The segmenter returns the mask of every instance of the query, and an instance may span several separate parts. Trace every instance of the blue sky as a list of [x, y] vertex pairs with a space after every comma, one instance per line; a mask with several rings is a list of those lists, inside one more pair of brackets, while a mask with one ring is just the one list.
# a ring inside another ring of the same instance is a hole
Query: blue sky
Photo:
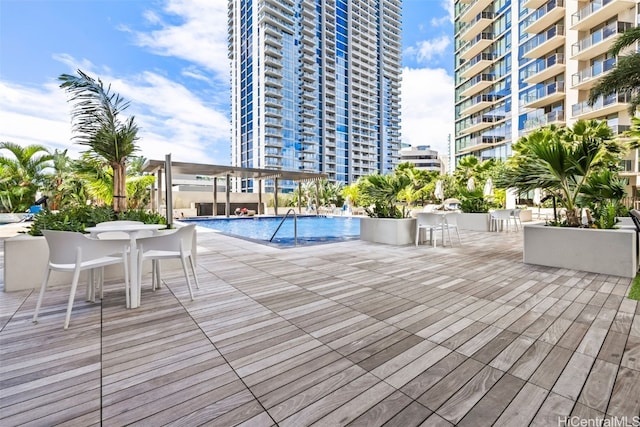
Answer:
[[[0, 141], [11, 141], [22, 145], [41, 144], [51, 148], [66, 149], [74, 155], [82, 148], [71, 141], [70, 108], [64, 91], [58, 87], [57, 76], [80, 69], [102, 80], [131, 103], [126, 115], [134, 115], [140, 128], [140, 153], [148, 158], [161, 159], [169, 152], [174, 160], [221, 164], [230, 164], [229, 79], [227, 52], [227, 0], [0, 0]], [[402, 125], [403, 141], [413, 145], [428, 144], [442, 152], [447, 151], [447, 135], [453, 132], [453, 0], [403, 0], [403, 46]]]

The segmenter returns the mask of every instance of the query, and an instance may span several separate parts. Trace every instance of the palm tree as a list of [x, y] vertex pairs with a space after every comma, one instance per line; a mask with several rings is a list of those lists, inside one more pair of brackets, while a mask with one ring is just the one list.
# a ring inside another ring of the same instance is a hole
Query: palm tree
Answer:
[[[539, 187], [556, 196], [567, 211], [567, 226], [580, 226], [580, 218], [578, 204], [579, 199], [589, 189], [598, 187], [594, 182], [601, 180], [603, 170], [608, 170], [619, 154], [610, 151], [612, 134], [606, 122], [590, 121], [577, 121], [572, 128], [559, 128], [552, 126], [539, 129], [520, 139], [513, 147], [514, 155], [508, 160], [508, 166], [500, 179], [502, 186], [515, 188], [521, 195]], [[600, 185], [599, 191], [603, 191]]]
[[0, 156], [0, 203], [2, 210], [12, 212], [24, 212], [33, 204], [37, 190], [44, 180], [44, 170], [51, 165], [52, 156], [46, 147], [39, 145], [22, 146], [11, 142], [0, 142], [0, 150], [7, 150], [13, 156]]
[[632, 117], [640, 104], [640, 52], [637, 51], [628, 55], [618, 56], [622, 51], [640, 41], [640, 27], [630, 28], [620, 35], [612, 47], [610, 52], [613, 56], [618, 57], [616, 66], [591, 89], [588, 101], [589, 105], [594, 105], [597, 100], [601, 97], [605, 97], [619, 93], [629, 95], [629, 113]]
[[122, 122], [119, 116], [130, 104], [115, 93], [111, 93], [110, 85], [105, 88], [101, 80], [96, 80], [78, 69], [78, 76], [63, 74], [58, 79], [63, 82], [60, 87], [64, 89], [71, 95], [70, 100], [74, 105], [72, 113], [73, 131], [77, 134], [73, 137], [82, 145], [90, 147], [86, 152], [93, 157], [106, 163], [113, 171], [113, 208], [116, 213], [123, 212], [127, 210], [126, 187], [126, 160], [138, 150], [136, 144], [138, 128], [132, 116]]
[[403, 218], [405, 214], [404, 210], [398, 209], [399, 197], [402, 191], [407, 187], [411, 185], [410, 179], [404, 174], [389, 174], [387, 175], [374, 174], [363, 177], [360, 182], [360, 192], [366, 205], [373, 205], [373, 210], [367, 208], [367, 213], [370, 217], [385, 218]]

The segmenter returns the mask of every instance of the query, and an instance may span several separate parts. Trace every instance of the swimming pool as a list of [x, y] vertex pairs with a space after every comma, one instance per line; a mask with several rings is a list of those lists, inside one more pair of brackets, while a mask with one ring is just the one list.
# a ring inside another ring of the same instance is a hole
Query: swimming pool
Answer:
[[[294, 246], [294, 221], [292, 217], [288, 217], [271, 242], [268, 242], [282, 220], [282, 217], [244, 217], [242, 218], [190, 219], [183, 222], [193, 222], [200, 226], [217, 230], [225, 234], [257, 241], [264, 244], [274, 244], [278, 246]], [[297, 218], [297, 227], [298, 245], [323, 243], [357, 239], [360, 235], [360, 219], [352, 217], [336, 217], [302, 216]]]

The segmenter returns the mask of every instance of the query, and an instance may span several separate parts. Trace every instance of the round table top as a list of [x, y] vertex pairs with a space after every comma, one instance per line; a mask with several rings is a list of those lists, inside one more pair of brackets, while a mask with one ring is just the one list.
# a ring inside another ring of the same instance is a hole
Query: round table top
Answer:
[[166, 228], [166, 224], [109, 224], [109, 225], [89, 227], [85, 228], [85, 231], [92, 233], [113, 232], [113, 231], [132, 232], [146, 230], [158, 230]]

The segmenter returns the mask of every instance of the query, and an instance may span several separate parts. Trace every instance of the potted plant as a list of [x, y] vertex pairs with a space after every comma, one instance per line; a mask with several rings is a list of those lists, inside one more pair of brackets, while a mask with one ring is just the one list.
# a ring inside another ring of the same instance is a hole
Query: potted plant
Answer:
[[361, 203], [366, 206], [365, 210], [368, 217], [361, 219], [360, 232], [360, 240], [396, 245], [413, 244], [415, 236], [415, 219], [409, 217], [409, 211], [400, 199], [400, 195], [412, 182], [406, 175], [394, 173], [387, 175], [374, 174], [362, 178], [358, 185]]
[[[547, 127], [535, 131], [519, 140], [513, 147], [514, 153], [501, 179], [504, 185], [513, 187], [520, 195], [539, 188], [553, 196], [564, 211], [564, 216], [555, 216], [554, 220], [545, 225], [528, 225], [524, 227], [524, 262], [629, 277], [634, 277], [637, 270], [636, 231], [628, 229], [616, 229], [615, 214], [624, 193], [624, 183], [618, 176], [617, 169], [623, 148], [612, 139], [612, 133], [606, 122], [590, 121], [578, 121], [570, 128]], [[583, 208], [590, 208], [590, 215]]]

